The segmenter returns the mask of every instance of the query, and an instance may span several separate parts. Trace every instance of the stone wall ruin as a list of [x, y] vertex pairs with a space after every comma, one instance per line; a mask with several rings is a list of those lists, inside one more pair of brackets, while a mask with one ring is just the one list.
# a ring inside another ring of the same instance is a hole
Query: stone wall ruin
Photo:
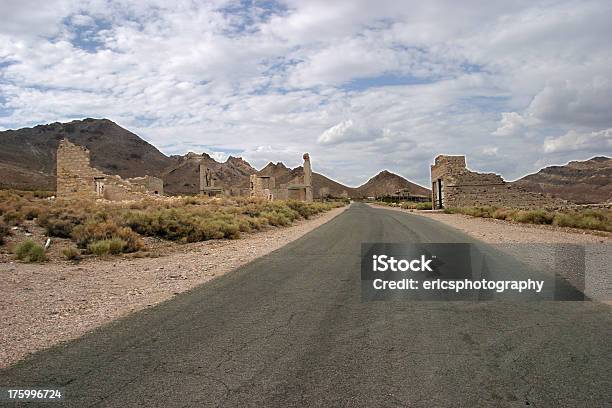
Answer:
[[539, 193], [531, 192], [503, 180], [502, 176], [492, 173], [479, 173], [467, 169], [466, 165], [465, 156], [438, 155], [431, 167], [432, 202], [434, 209], [482, 206], [491, 206], [523, 209], [563, 207], [567, 204], [564, 200], [555, 199]]
[[147, 176], [124, 179], [117, 175], [108, 175], [92, 166], [90, 160], [90, 153], [87, 148], [71, 143], [66, 139], [62, 139], [59, 144], [57, 152], [57, 196], [61, 198], [104, 198], [110, 200], [128, 200], [139, 199], [149, 195], [163, 195], [163, 181], [157, 177]]

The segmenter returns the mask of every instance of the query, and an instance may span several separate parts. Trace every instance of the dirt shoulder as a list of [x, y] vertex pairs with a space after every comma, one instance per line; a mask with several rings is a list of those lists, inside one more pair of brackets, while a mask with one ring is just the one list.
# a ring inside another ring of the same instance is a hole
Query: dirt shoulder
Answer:
[[523, 224], [489, 218], [473, 217], [461, 214], [449, 214], [438, 212], [406, 210], [393, 207], [373, 205], [372, 206], [396, 211], [407, 212], [439, 221], [464, 232], [482, 241], [493, 244], [516, 243], [570, 243], [585, 244], [612, 243], [612, 234], [603, 232], [594, 231], [545, 225]]
[[[543, 225], [523, 224], [488, 218], [471, 217], [463, 214], [448, 214], [440, 212], [416, 211], [384, 206], [372, 205], [375, 207], [410, 213], [418, 216], [425, 217], [444, 223], [488, 244], [495, 244], [498, 249], [518, 258], [535, 269], [562, 276], [591, 299], [612, 305], [612, 275], [609, 271], [612, 251], [612, 234], [601, 232]], [[560, 265], [560, 260], [570, 260], [572, 251], [565, 244], [577, 244], [584, 248], [584, 253], [578, 259], [584, 256], [584, 266], [576, 269], [572, 261], [565, 266]]]
[[82, 335], [92, 329], [133, 312], [149, 307], [169, 299], [177, 294], [209, 281], [289, 243], [327, 222], [344, 211], [347, 207], [337, 208], [307, 220], [300, 221], [290, 227], [269, 229], [258, 233], [246, 234], [240, 240], [216, 240], [184, 245], [179, 250], [157, 258], [118, 257], [106, 260], [87, 259], [77, 264], [68, 263], [26, 264], [15, 262], [0, 263], [0, 368], [8, 366], [30, 353]]

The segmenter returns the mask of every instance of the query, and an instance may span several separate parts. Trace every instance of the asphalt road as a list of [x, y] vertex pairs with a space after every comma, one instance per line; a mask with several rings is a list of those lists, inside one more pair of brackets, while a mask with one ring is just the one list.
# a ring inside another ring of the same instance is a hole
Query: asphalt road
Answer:
[[593, 407], [612, 406], [612, 307], [595, 302], [511, 301], [455, 302], [439, 301], [361, 301], [360, 278], [360, 246], [362, 242], [474, 242], [468, 236], [428, 218], [355, 204], [338, 217], [296, 241], [233, 272], [157, 306], [101, 328], [81, 338], [38, 354], [0, 373], [0, 386], [31, 386], [64, 387], [67, 406], [150, 407], [246, 407], [315, 407], [473, 407], [480, 406]]

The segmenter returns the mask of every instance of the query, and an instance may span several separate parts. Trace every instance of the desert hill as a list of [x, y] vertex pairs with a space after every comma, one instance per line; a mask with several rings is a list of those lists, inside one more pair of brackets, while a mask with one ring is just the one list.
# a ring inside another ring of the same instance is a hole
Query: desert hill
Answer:
[[421, 186], [411, 182], [402, 177], [385, 170], [370, 179], [364, 184], [356, 189], [355, 195], [361, 197], [380, 196], [385, 194], [403, 189], [405, 189], [416, 195], [430, 195], [431, 191]]
[[544, 193], [580, 204], [612, 202], [612, 158], [600, 156], [584, 161], [572, 161], [565, 165], [547, 167], [533, 174], [528, 175], [512, 183], [532, 191]]
[[108, 174], [117, 174], [123, 177], [143, 176], [147, 174], [160, 176], [166, 168], [172, 164], [172, 160], [163, 154], [153, 146], [131, 132], [106, 119], [85, 119], [66, 123], [55, 123], [16, 130], [0, 131], [0, 187], [46, 189], [50, 190], [55, 188], [56, 149], [60, 140], [66, 138], [76, 144], [87, 147], [91, 153], [91, 161], [93, 165]]
[[[56, 149], [60, 140], [66, 138], [76, 144], [84, 146], [90, 150], [92, 165], [108, 174], [117, 174], [123, 177], [150, 175], [163, 177], [167, 194], [196, 194], [199, 189], [199, 164], [201, 160], [214, 171], [217, 185], [227, 189], [249, 189], [249, 175], [257, 173], [274, 176], [277, 184], [287, 183], [297, 176], [303, 175], [303, 167], [289, 168], [281, 162], [270, 163], [258, 171], [242, 158], [230, 156], [225, 162], [218, 162], [207, 154], [188, 153], [184, 155], [167, 156], [135, 134], [106, 119], [88, 119], [65, 123], [55, 123], [16, 130], [0, 131], [0, 188], [37, 189], [53, 190], [55, 186], [55, 172]], [[313, 190], [315, 198], [323, 195], [340, 196], [344, 194], [356, 198], [392, 193], [401, 188], [408, 188], [416, 194], [429, 194], [428, 190], [388, 171], [383, 171], [362, 186], [355, 188], [346, 186], [318, 173], [313, 173]]]

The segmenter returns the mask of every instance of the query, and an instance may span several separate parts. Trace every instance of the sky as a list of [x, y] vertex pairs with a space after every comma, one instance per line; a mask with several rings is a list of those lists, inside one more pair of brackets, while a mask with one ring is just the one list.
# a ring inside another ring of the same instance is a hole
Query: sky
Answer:
[[298, 166], [304, 152], [309, 152], [314, 170], [349, 185], [359, 185], [384, 168], [423, 185], [429, 186], [429, 166], [437, 154], [465, 154], [469, 169], [498, 173], [510, 181], [545, 166], [612, 153], [612, 1], [590, 1], [360, 1], [285, 1], [47, 0], [0, 0], [0, 130], [92, 117], [107, 118], [143, 137], [166, 154], [207, 153], [220, 160], [239, 155], [259, 169], [269, 161]]

